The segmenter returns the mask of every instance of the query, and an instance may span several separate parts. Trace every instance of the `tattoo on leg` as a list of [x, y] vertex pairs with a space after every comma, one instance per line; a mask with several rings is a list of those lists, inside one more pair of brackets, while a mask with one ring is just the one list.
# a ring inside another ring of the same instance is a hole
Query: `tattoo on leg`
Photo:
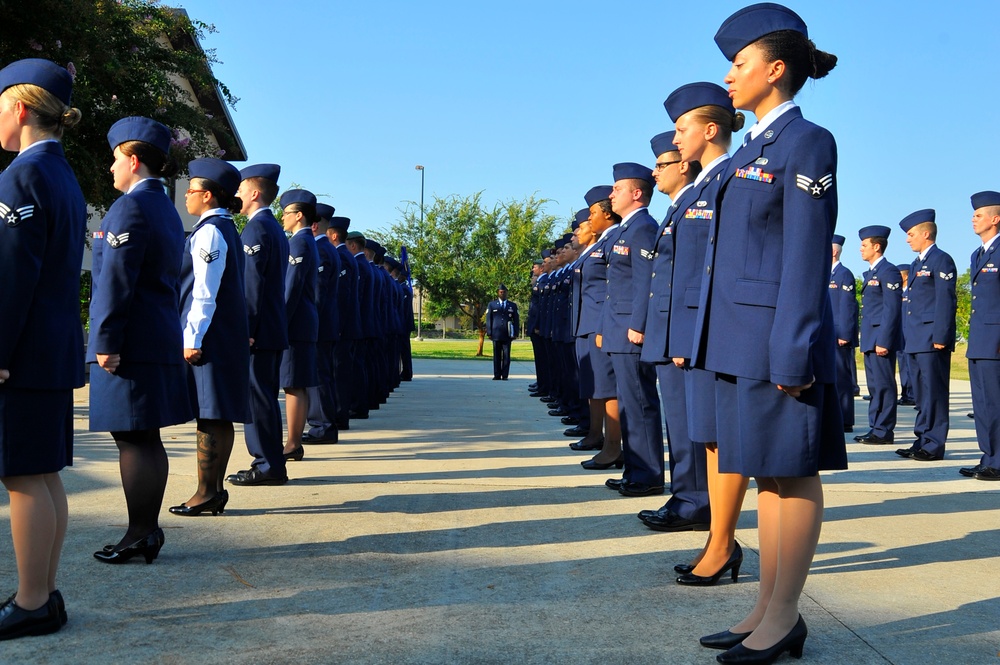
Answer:
[[197, 456], [199, 468], [206, 471], [211, 470], [215, 466], [219, 456], [217, 451], [218, 445], [218, 441], [216, 436], [207, 432], [197, 431]]

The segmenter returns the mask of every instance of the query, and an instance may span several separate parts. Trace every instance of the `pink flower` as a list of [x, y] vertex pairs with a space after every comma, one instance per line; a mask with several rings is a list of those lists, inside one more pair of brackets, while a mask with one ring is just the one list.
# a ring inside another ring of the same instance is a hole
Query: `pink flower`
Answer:
[[221, 158], [222, 157], [226, 154], [226, 151], [223, 149], [221, 149], [216, 152], [216, 155]]
[[111, 99], [112, 103], [116, 103], [118, 100], [117, 95], [112, 95]]
[[213, 119], [214, 117], [212, 114], [208, 113], [206, 113], [205, 116], [208, 119]]
[[33, 39], [29, 39], [28, 42], [29, 47], [34, 50], [39, 51], [43, 50], [43, 46], [40, 43]]
[[58, 49], [62, 49], [62, 45], [61, 40], [56, 40], [55, 44]]
[[174, 139], [171, 140], [171, 146], [178, 149], [183, 149], [187, 147], [190, 143], [190, 138], [184, 137], [186, 138]]
[[66, 70], [70, 75], [74, 81], [77, 75], [77, 70], [75, 66], [72, 62], [68, 62], [66, 66]]

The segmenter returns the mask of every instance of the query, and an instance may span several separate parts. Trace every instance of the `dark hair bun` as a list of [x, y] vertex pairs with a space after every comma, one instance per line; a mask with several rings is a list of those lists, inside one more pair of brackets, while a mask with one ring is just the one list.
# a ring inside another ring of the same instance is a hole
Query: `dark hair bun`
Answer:
[[740, 131], [745, 125], [745, 121], [746, 117], [744, 113], [737, 111], [733, 117], [732, 130], [733, 132]]
[[825, 77], [837, 64], [838, 59], [835, 55], [816, 49], [814, 44], [810, 41], [812, 47], [811, 56], [814, 68], [811, 78], [818, 79]]

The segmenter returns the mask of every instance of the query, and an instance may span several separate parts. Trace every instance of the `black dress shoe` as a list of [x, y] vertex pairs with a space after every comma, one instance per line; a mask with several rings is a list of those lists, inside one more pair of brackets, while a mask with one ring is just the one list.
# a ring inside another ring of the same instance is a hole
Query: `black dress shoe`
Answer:
[[918, 461], [928, 462], [931, 461], [939, 461], [943, 459], [943, 456], [935, 456], [922, 449], [912, 451], [908, 458]]
[[708, 531], [710, 526], [709, 523], [699, 522], [684, 518], [671, 511], [667, 511], [664, 515], [654, 514], [642, 520], [646, 526], [654, 530], [666, 532], [695, 531]]
[[664, 485], [648, 485], [641, 483], [628, 482], [630, 483], [623, 483], [619, 489], [619, 493], [624, 496], [633, 497], [640, 497], [645, 496], [660, 495], [664, 493]]
[[976, 480], [992, 481], [996, 481], [1000, 480], [1000, 469], [988, 467], [984, 467], [973, 476]]
[[667, 503], [665, 505], [655, 510], [640, 510], [636, 517], [642, 521], [651, 516], [656, 515], [663, 517], [667, 514], [668, 510]]
[[769, 665], [779, 658], [786, 651], [794, 658], [801, 658], [808, 631], [803, 619], [800, 615], [798, 621], [787, 636], [768, 649], [762, 650], [755, 650], [745, 647], [742, 643], [717, 656], [717, 662], [745, 665]]
[[727, 650], [739, 644], [748, 637], [751, 633], [733, 633], [728, 630], [718, 633], [702, 637], [699, 641], [702, 646], [709, 648]]
[[344, 421], [336, 421], [336, 427], [338, 432], [343, 431], [349, 430], [350, 428], [349, 419]]
[[968, 418], [973, 419], [975, 418], [975, 416], [974, 412], [969, 412], [966, 414]]
[[866, 401], [870, 401], [872, 398], [872, 396], [870, 395], [866, 395], [861, 398]]
[[562, 424], [571, 426], [580, 424], [580, 419], [573, 416], [565, 416], [560, 419], [560, 421]]
[[901, 457], [906, 458], [911, 458], [914, 453], [917, 449], [915, 448], [903, 448], [895, 450], [895, 453]]
[[675, 572], [679, 574], [683, 574], [690, 573], [694, 568], [694, 566], [687, 564], [676, 564], [673, 568]]
[[16, 605], [13, 595], [4, 603], [0, 607], [0, 640], [5, 640], [28, 636], [44, 635], [59, 631], [62, 625], [55, 598], [50, 594], [49, 598], [43, 606], [34, 610], [26, 610]]
[[335, 435], [331, 437], [330, 436], [324, 437], [315, 437], [307, 433], [304, 433], [301, 438], [301, 443], [306, 444], [335, 444], [339, 443], [339, 437]]
[[295, 449], [291, 452], [283, 453], [283, 456], [286, 461], [302, 461], [304, 457], [304, 450], [301, 445]]
[[693, 571], [679, 576], [676, 580], [679, 585], [694, 586], [714, 586], [725, 573], [731, 571], [731, 578], [733, 583], [736, 583], [738, 579], [738, 573], [743, 561], [743, 555], [741, 547], [737, 541], [732, 553], [727, 561], [720, 570], [711, 576], [702, 576], [694, 574]]
[[595, 443], [586, 443], [585, 438], [568, 445], [572, 450], [579, 451], [601, 450], [603, 447], [604, 440], [603, 437]]
[[206, 511], [211, 512], [213, 516], [224, 512], [225, 505], [229, 496], [219, 492], [209, 500], [200, 504], [193, 506], [189, 506], [185, 504], [170, 507], [169, 512], [176, 515], [185, 516], [196, 516], [201, 514]]
[[621, 487], [624, 483], [624, 478], [611, 478], [605, 481], [605, 486], [608, 488], [615, 491], [619, 491]]
[[855, 442], [860, 442], [865, 438], [872, 435], [873, 434], [873, 430], [869, 430], [867, 433], [858, 435], [854, 437], [853, 438]]
[[969, 477], [973, 477], [979, 472], [985, 468], [980, 464], [974, 465], [976, 466], [965, 468], [960, 468], [959, 472], [962, 476]]
[[369, 414], [367, 411], [363, 412], [351, 410], [349, 413], [349, 419], [369, 419]]
[[544, 403], [551, 403], [556, 401], [556, 398], [551, 396], [544, 396], [540, 398], [540, 401]]
[[859, 442], [868, 445], [891, 445], [895, 442], [893, 436], [881, 437], [874, 434], [870, 434], [861, 438]]
[[612, 467], [622, 469], [624, 465], [624, 457], [622, 453], [616, 460], [609, 463], [602, 463], [596, 462], [596, 457], [580, 462], [583, 469], [590, 470], [606, 470]]
[[567, 416], [569, 412], [565, 409], [561, 407], [556, 407], [558, 408], [548, 410], [548, 415], [553, 417], [560, 416]]
[[287, 475], [282, 477], [274, 476], [261, 471], [258, 467], [252, 467], [251, 469], [240, 471], [227, 477], [227, 480], [234, 485], [246, 486], [263, 485], [283, 485], [287, 483], [288, 479]]
[[102, 562], [110, 564], [120, 564], [125, 563], [137, 556], [142, 556], [147, 564], [151, 564], [157, 557], [164, 542], [164, 535], [162, 529], [157, 528], [153, 532], [122, 549], [102, 550], [93, 554], [94, 558]]
[[501, 380], [501, 377], [497, 376], [495, 376], [491, 379], [494, 381], [498, 381]]
[[564, 430], [563, 435], [569, 437], [573, 437], [586, 436], [589, 432], [589, 428], [585, 428], [578, 425]]
[[916, 402], [911, 399], [897, 399], [897, 405], [902, 406], [915, 406]]

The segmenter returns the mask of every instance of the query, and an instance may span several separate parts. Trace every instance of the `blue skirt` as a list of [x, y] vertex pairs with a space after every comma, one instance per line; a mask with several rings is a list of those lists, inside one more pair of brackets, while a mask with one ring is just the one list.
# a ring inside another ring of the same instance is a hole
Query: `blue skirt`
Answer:
[[711, 443], [717, 441], [716, 407], [716, 376], [714, 372], [689, 367], [685, 369], [684, 375], [686, 398], [686, 407], [689, 436], [690, 440], [701, 443]]
[[249, 350], [247, 350], [247, 362], [236, 365], [223, 359], [219, 362], [210, 361], [197, 365], [187, 365], [189, 391], [196, 406], [196, 418], [245, 423], [252, 422], [249, 406]]
[[770, 382], [718, 374], [716, 384], [719, 471], [723, 473], [738, 473], [746, 477], [810, 477], [822, 470], [847, 469], [846, 448], [837, 392], [833, 384], [815, 384], [798, 398], [790, 397]]
[[317, 351], [315, 342], [289, 341], [289, 347], [282, 352], [280, 371], [280, 384], [282, 388], [301, 388], [314, 387], [320, 385], [317, 368]]
[[155, 429], [186, 422], [194, 418], [195, 413], [189, 389], [186, 364], [122, 363], [114, 374], [109, 373], [95, 363], [90, 364], [90, 431], [127, 431]]
[[593, 399], [617, 399], [617, 387], [616, 378], [610, 355], [597, 347], [595, 334], [591, 334], [586, 337], [590, 345], [590, 360], [593, 371], [594, 381]]
[[1, 387], [0, 392], [0, 477], [34, 475], [58, 472], [65, 467], [72, 465], [73, 439], [73, 393], [72, 389], [60, 390], [32, 390]]
[[575, 342], [576, 356], [578, 364], [579, 390], [579, 397], [582, 399], [589, 399], [593, 398], [594, 392], [594, 373], [591, 360], [590, 343], [586, 337], [576, 337]]

